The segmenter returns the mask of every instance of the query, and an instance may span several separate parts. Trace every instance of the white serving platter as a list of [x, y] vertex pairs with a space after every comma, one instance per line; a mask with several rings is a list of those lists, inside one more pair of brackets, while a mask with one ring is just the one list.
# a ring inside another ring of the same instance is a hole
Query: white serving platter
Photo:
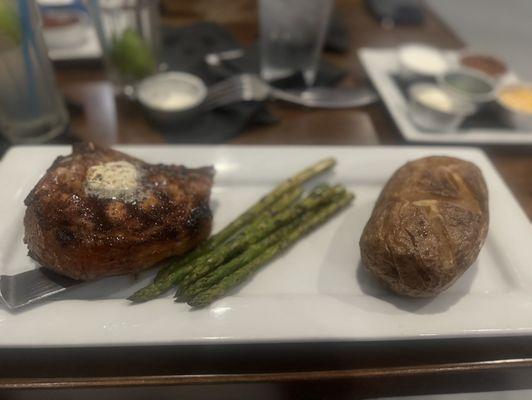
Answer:
[[520, 390], [511, 390], [487, 392], [463, 393], [430, 395], [408, 396], [394, 397], [378, 398], [378, 400], [520, 400], [532, 398], [532, 390], [528, 389], [522, 389]]
[[[448, 132], [432, 132], [419, 129], [412, 121], [408, 114], [408, 100], [403, 94], [392, 76], [399, 73], [400, 68], [397, 58], [396, 48], [363, 48], [359, 50], [359, 58], [365, 70], [398, 127], [405, 140], [414, 143], [468, 144], [513, 145], [532, 145], [532, 131], [521, 131], [510, 129], [487, 129], [471, 128]], [[447, 51], [445, 54], [451, 64], [456, 61], [456, 52]], [[514, 81], [518, 78], [511, 73], [504, 78], [510, 81]]]
[[[464, 148], [384, 147], [321, 147], [290, 146], [264, 147], [170, 146], [120, 146], [119, 149], [152, 163], [179, 163], [192, 167], [210, 164], [216, 166], [217, 174], [213, 189], [214, 229], [218, 230], [284, 178], [324, 157], [334, 156], [338, 162], [334, 172], [323, 178], [346, 185], [357, 196], [353, 205], [300, 242], [287, 253], [259, 271], [245, 286], [203, 310], [191, 311], [187, 305], [173, 303], [170, 292], [166, 297], [138, 305], [130, 305], [125, 298], [150, 280], [153, 270], [135, 278], [131, 276], [109, 278], [76, 288], [55, 299], [18, 312], [11, 312], [0, 306], [0, 347], [98, 346], [265, 342], [388, 340], [532, 334], [532, 236], [527, 218], [485, 155], [477, 150]], [[431, 300], [400, 299], [383, 289], [361, 268], [358, 240], [380, 190], [393, 171], [409, 160], [433, 154], [446, 154], [472, 161], [482, 169], [490, 191], [490, 231], [477, 262], [446, 292]], [[55, 158], [70, 152], [67, 146], [13, 147], [0, 163], [0, 274], [12, 274], [35, 268], [36, 264], [27, 256], [23, 238], [24, 198]]]

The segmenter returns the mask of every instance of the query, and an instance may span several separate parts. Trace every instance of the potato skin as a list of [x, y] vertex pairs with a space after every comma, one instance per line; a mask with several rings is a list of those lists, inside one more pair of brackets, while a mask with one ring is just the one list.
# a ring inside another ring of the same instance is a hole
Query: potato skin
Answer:
[[445, 290], [455, 282], [476, 259], [487, 235], [489, 222], [488, 195], [487, 187], [479, 168], [472, 163], [452, 157], [432, 156], [409, 162], [397, 170], [385, 185], [377, 201], [371, 216], [365, 227], [359, 242], [363, 265], [383, 284], [397, 294], [414, 297], [432, 297]]

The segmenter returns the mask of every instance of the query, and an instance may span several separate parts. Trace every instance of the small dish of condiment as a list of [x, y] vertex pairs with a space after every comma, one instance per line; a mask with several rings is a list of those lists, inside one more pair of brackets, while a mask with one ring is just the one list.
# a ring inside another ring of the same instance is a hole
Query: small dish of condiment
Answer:
[[450, 71], [438, 77], [438, 81], [441, 87], [449, 93], [454, 96], [465, 102], [470, 102], [476, 106], [480, 104], [494, 100], [496, 86], [494, 80], [485, 74], [474, 70], [462, 68], [454, 71]]
[[42, 22], [43, 20], [43, 36], [48, 47], [54, 49], [70, 48], [83, 45], [87, 40], [87, 30], [90, 26], [85, 13], [72, 11], [66, 12], [53, 11], [43, 12]]
[[485, 54], [469, 53], [463, 53], [460, 57], [459, 61], [462, 66], [467, 68], [476, 70], [481, 72], [491, 77], [491, 78], [498, 79], [508, 72], [508, 67], [504, 62], [497, 58], [493, 56]]
[[409, 114], [414, 123], [421, 128], [433, 131], [438, 131], [443, 132], [456, 130], [466, 117], [474, 112], [475, 109], [470, 102], [464, 102], [450, 94], [435, 84], [429, 83], [415, 83], [408, 88], [409, 102]]
[[138, 86], [136, 92], [137, 98], [140, 103], [148, 113], [151, 118], [157, 122], [164, 123], [178, 122], [188, 120], [199, 113], [201, 106], [207, 95], [207, 88], [201, 79], [194, 75], [182, 72], [165, 72], [153, 75], [143, 80]]
[[524, 130], [532, 130], [532, 83], [519, 83], [506, 86], [500, 88], [497, 94], [497, 103], [501, 111], [501, 115], [504, 121], [509, 125], [517, 129]]
[[402, 75], [409, 76], [429, 76], [431, 77], [440, 75], [446, 72], [449, 68], [449, 64], [443, 53], [436, 48], [425, 45], [417, 44], [410, 44], [399, 47], [398, 51], [398, 59], [400, 66]]

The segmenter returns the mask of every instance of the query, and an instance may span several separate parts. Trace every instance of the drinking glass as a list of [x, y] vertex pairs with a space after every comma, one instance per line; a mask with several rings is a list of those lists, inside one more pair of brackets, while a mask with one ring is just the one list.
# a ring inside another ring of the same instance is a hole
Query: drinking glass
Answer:
[[108, 74], [115, 87], [115, 92], [133, 96], [135, 84], [147, 76], [157, 71], [160, 46], [160, 21], [157, 0], [89, 0], [88, 5], [95, 23], [96, 28], [103, 52]]
[[271, 81], [287, 77], [297, 73], [302, 73], [306, 83], [309, 87], [315, 82], [319, 58], [322, 48], [333, 5], [333, 0], [259, 0], [259, 7], [261, 64], [261, 75], [264, 80]]
[[57, 136], [65, 130], [68, 124], [68, 115], [62, 98], [57, 89], [52, 68], [42, 36], [37, 6], [34, 0], [0, 0], [0, 133], [13, 143], [39, 143], [44, 142]]

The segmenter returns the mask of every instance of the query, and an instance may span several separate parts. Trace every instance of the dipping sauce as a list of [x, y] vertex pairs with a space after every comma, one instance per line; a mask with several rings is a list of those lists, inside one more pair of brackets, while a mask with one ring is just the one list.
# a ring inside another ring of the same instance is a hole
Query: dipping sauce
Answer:
[[445, 80], [448, 84], [456, 89], [466, 93], [481, 94], [486, 94], [493, 90], [493, 86], [479, 78], [468, 75], [461, 73], [451, 73], [446, 76]]
[[61, 13], [48, 13], [43, 15], [43, 25], [44, 29], [51, 28], [65, 27], [78, 24], [82, 22], [80, 17], [74, 14], [66, 13], [61, 14]]
[[532, 114], [532, 87], [522, 86], [509, 86], [501, 90], [499, 94], [499, 101], [506, 107], [512, 110], [528, 114]]
[[204, 98], [206, 94], [206, 90], [204, 84], [196, 77], [190, 74], [179, 72], [167, 72], [154, 75], [145, 79], [138, 87], [138, 96], [141, 103], [153, 109], [164, 111], [178, 111], [192, 108], [200, 103]]
[[469, 103], [461, 101], [433, 83], [427, 83], [421, 82], [412, 84], [408, 88], [409, 100], [409, 107], [408, 112], [411, 119], [415, 125], [425, 130], [435, 132], [440, 132], [455, 131], [460, 125], [464, 119], [474, 111], [474, 107]]
[[203, 99], [204, 95], [196, 86], [176, 73], [163, 73], [149, 78], [145, 80], [139, 90], [139, 97], [143, 103], [155, 109], [166, 111], [176, 111], [190, 108], [196, 105]]
[[447, 61], [442, 53], [438, 49], [423, 45], [412, 44], [403, 46], [398, 51], [399, 62], [405, 70], [415, 74], [432, 76], [439, 75], [447, 71], [448, 67]]
[[461, 57], [460, 62], [463, 66], [480, 71], [492, 77], [497, 78], [506, 73], [507, 69], [506, 65], [500, 60], [494, 57], [489, 55], [475, 54], [468, 54]]
[[196, 76], [188, 73], [173, 71], [156, 74], [144, 79], [137, 87], [137, 98], [139, 102], [143, 107], [152, 121], [161, 124], [178, 123], [191, 120], [201, 112], [201, 106], [207, 95], [207, 89], [203, 81]]
[[197, 103], [197, 97], [189, 92], [185, 91], [176, 91], [168, 90], [170, 91], [161, 90], [159, 91], [155, 90], [149, 94], [151, 103], [150, 104], [156, 107], [161, 110], [176, 110], [189, 108]]
[[455, 103], [449, 94], [443, 90], [435, 86], [431, 85], [424, 85], [417, 88], [419, 89], [412, 93], [417, 101], [426, 106], [444, 113], [451, 113], [456, 109]]
[[42, 14], [43, 28], [42, 32], [47, 45], [50, 49], [59, 49], [74, 48], [84, 45], [88, 38], [87, 30], [89, 26], [86, 15], [81, 12], [71, 11], [62, 11], [50, 9], [44, 9]]
[[461, 69], [463, 70], [452, 71], [447, 73], [439, 78], [440, 86], [454, 96], [457, 96], [463, 100], [478, 103], [486, 102], [494, 99], [495, 95], [495, 84], [493, 80], [485, 74], [467, 69]]

